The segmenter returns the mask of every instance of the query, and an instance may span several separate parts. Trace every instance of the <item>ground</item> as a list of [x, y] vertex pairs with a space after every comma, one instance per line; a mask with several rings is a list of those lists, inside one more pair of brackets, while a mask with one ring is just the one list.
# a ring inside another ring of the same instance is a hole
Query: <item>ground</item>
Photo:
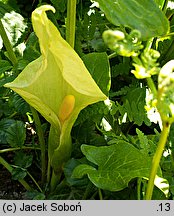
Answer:
[[0, 167], [0, 180], [1, 178], [0, 187], [0, 199], [13, 200], [15, 200], [26, 199], [25, 194], [25, 190], [21, 184], [17, 181], [12, 180], [11, 178], [11, 174], [6, 169], [1, 166]]

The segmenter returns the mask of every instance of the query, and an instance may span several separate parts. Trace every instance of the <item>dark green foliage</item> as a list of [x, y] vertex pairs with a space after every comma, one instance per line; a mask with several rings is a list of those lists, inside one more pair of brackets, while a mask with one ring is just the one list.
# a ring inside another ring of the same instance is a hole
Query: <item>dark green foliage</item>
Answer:
[[15, 154], [14, 161], [15, 165], [24, 169], [25, 169], [31, 166], [33, 159], [33, 155], [29, 154], [25, 154], [24, 152], [20, 151]]
[[108, 95], [108, 93], [110, 89], [110, 68], [107, 54], [105, 53], [91, 53], [86, 55], [82, 58], [87, 68], [95, 81], [103, 92], [104, 94]]
[[54, 7], [55, 7], [56, 11], [55, 17], [59, 20], [63, 18], [62, 14], [63, 16], [66, 10], [67, 2], [66, 0], [50, 0]]
[[4, 4], [6, 3], [1, 1], [0, 4], [0, 18], [4, 18], [2, 17], [6, 14], [4, 13], [8, 13], [12, 11], [13, 9], [10, 5], [6, 4]]
[[110, 25], [103, 15], [102, 17], [100, 11], [94, 7], [95, 8], [90, 9], [90, 2], [88, 1], [84, 2], [84, 1], [80, 3], [79, 2], [77, 13], [80, 18], [77, 22], [76, 39], [76, 44], [75, 48], [76, 50], [82, 57], [84, 53], [89, 53], [93, 51], [98, 52], [105, 52], [107, 48], [102, 38], [102, 34], [104, 30], [105, 30], [107, 25]]
[[28, 112], [30, 111], [29, 105], [27, 104], [25, 100], [18, 95], [19, 94], [14, 93], [11, 97], [10, 99], [13, 106], [16, 111], [21, 114], [24, 115]]
[[28, 60], [26, 61], [30, 62], [34, 60], [40, 56], [39, 47], [38, 40], [35, 34], [35, 33], [32, 32], [29, 36], [27, 41], [26, 48], [24, 51], [24, 55], [23, 56], [24, 60]]
[[64, 175], [65, 173], [67, 183], [71, 186], [76, 186], [80, 187], [85, 185], [87, 184], [89, 180], [86, 178], [79, 179], [75, 178], [72, 178], [72, 173], [75, 167], [76, 167], [81, 164], [85, 162], [87, 163], [86, 159], [84, 158], [83, 158], [79, 160], [73, 158], [69, 161], [68, 161], [64, 167]]
[[9, 61], [3, 60], [1, 60], [0, 63], [0, 77], [2, 74], [3, 73], [13, 68], [12, 67], [12, 66]]
[[119, 111], [122, 117], [126, 114], [130, 122], [132, 122], [132, 121], [139, 126], [143, 125], [143, 121], [146, 125], [150, 126], [151, 123], [147, 117], [146, 111], [144, 107], [145, 107], [145, 102], [146, 88], [142, 88], [138, 87], [140, 88], [129, 88], [127, 94], [121, 98], [123, 98], [123, 104], [121, 105], [118, 103], [117, 103]]
[[25, 178], [27, 174], [26, 170], [19, 167], [18, 167], [14, 169], [13, 168], [12, 174], [12, 178], [13, 180], [17, 180], [24, 179]]
[[27, 174], [27, 168], [31, 166], [33, 160], [33, 156], [32, 155], [28, 155], [24, 153], [21, 151], [22, 152], [17, 152], [15, 155], [14, 159], [15, 167], [12, 172], [12, 179], [17, 180], [25, 178]]
[[6, 136], [7, 141], [11, 147], [22, 147], [24, 144], [26, 137], [26, 131], [24, 123], [21, 121], [16, 121], [8, 127], [7, 132], [7, 138]]
[[1, 119], [0, 124], [0, 144], [7, 144], [7, 138], [8, 134], [7, 131], [10, 126], [15, 123], [15, 120], [13, 119]]
[[85, 122], [86, 120], [90, 120], [96, 123], [99, 123], [100, 122], [102, 117], [104, 116], [102, 115], [107, 115], [109, 111], [108, 107], [102, 102], [99, 102], [95, 104], [89, 106], [83, 110], [82, 110], [77, 119], [75, 123], [75, 126], [79, 124], [81, 124]]

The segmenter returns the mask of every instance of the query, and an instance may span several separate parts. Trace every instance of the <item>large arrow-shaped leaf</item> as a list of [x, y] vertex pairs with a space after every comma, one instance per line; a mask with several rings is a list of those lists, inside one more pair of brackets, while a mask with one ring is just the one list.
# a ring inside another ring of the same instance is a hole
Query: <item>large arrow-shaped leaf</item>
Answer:
[[121, 190], [127, 186], [130, 180], [136, 177], [144, 177], [148, 178], [149, 174], [150, 166], [150, 160], [147, 156], [143, 154], [137, 149], [132, 145], [126, 142], [122, 141], [118, 141], [117, 143], [110, 146], [106, 146], [98, 147], [86, 145], [82, 145], [81, 149], [86, 158], [93, 163], [98, 166], [98, 168], [84, 164], [76, 167], [73, 172], [73, 178], [80, 178], [84, 175], [87, 174], [92, 183], [98, 187], [104, 189], [112, 191], [117, 191]]

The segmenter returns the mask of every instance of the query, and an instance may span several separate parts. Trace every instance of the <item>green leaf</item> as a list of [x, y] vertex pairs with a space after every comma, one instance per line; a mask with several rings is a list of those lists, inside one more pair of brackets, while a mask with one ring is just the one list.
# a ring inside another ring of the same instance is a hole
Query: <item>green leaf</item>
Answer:
[[82, 59], [84, 62], [87, 68], [95, 81], [100, 88], [103, 92], [104, 94], [108, 95], [108, 93], [110, 89], [111, 80], [110, 73], [110, 69], [108, 57], [106, 53], [91, 53], [82, 57]]
[[9, 13], [14, 9], [8, 5], [10, 4], [3, 4], [5, 3], [1, 1], [0, 4], [0, 18], [3, 18], [6, 13]]
[[57, 12], [65, 12], [66, 8], [66, 0], [51, 0], [51, 1]]
[[1, 0], [0, 5], [0, 9], [2, 6], [3, 9], [8, 8], [6, 9], [7, 11], [9, 7], [10, 9], [11, 7], [11, 10], [19, 11], [19, 8], [17, 4], [17, 0]]
[[85, 185], [89, 182], [88, 178], [79, 179], [75, 178], [70, 177], [72, 176], [72, 173], [75, 167], [76, 167], [86, 160], [81, 159], [83, 160], [78, 160], [73, 158], [71, 159], [65, 164], [64, 168], [64, 172], [66, 179], [67, 183], [71, 186], [81, 186]]
[[26, 131], [24, 123], [20, 121], [17, 121], [11, 125], [10, 126], [7, 130], [7, 138], [6, 138], [8, 143], [9, 143], [11, 147], [22, 147], [25, 141], [26, 137]]
[[4, 60], [0, 60], [0, 75], [5, 72], [13, 68], [12, 67], [12, 66], [9, 61]]
[[140, 126], [144, 123], [149, 126], [151, 124], [148, 118], [147, 117], [147, 113], [144, 107], [146, 105], [145, 102], [146, 88], [134, 87], [130, 87], [128, 93], [124, 96], [123, 97], [123, 105], [120, 105], [117, 101], [118, 108], [120, 113], [122, 117], [122, 120], [125, 115], [126, 114], [130, 122], [132, 122], [132, 121], [136, 124]]
[[30, 62], [34, 60], [40, 56], [41, 55], [40, 53], [38, 39], [35, 33], [33, 32], [29, 35], [26, 45], [26, 49], [24, 51], [23, 55], [23, 59], [28, 61]]
[[142, 40], [146, 40], [152, 37], [160, 36], [164, 36], [169, 30], [169, 23], [167, 19], [163, 13], [154, 1], [155, 0], [150, 0], [146, 1], [142, 0], [130, 0], [132, 1], [124, 0], [107, 0], [109, 1], [101, 0], [95, 0], [98, 2], [101, 9], [105, 14], [108, 20], [112, 23], [117, 26], [126, 26], [140, 31], [141, 33], [141, 38]]
[[2, 119], [0, 122], [0, 143], [5, 144], [7, 144], [7, 130], [14, 122], [15, 124], [15, 120], [11, 119]]
[[31, 166], [33, 158], [33, 155], [28, 155], [22, 152], [17, 152], [15, 155], [14, 161], [16, 166], [22, 167], [23, 168], [27, 168]]
[[30, 107], [29, 106], [23, 98], [19, 95], [15, 93], [14, 93], [11, 98], [12, 102], [12, 104], [17, 112], [22, 113], [20, 114], [25, 114], [30, 111]]
[[144, 133], [137, 128], [136, 127], [136, 132], [138, 136], [138, 138], [140, 142], [140, 148], [143, 153], [148, 154], [149, 152], [150, 145], [149, 145], [147, 136], [145, 135], [144, 134]]
[[165, 1], [166, 0], [155, 0], [155, 1], [159, 6], [161, 9], [163, 8]]
[[17, 180], [24, 179], [26, 177], [27, 173], [27, 171], [26, 170], [19, 167], [15, 168], [12, 170], [12, 178], [13, 180]]
[[100, 102], [90, 105], [81, 111], [74, 125], [75, 126], [79, 124], [81, 124], [85, 122], [87, 120], [93, 121], [94, 122], [98, 124], [100, 124], [101, 120], [103, 117], [103, 116], [108, 114], [109, 113], [109, 109], [108, 106], [106, 106], [104, 102]]
[[80, 165], [74, 169], [72, 178], [81, 178], [85, 174], [87, 174], [92, 183], [98, 187], [102, 189], [113, 191], [118, 191], [123, 189], [128, 186], [131, 179], [138, 177], [148, 177], [150, 168], [150, 159], [140, 152], [140, 151], [130, 144], [124, 141], [116, 141], [115, 144], [109, 146], [99, 147], [90, 146], [86, 145], [82, 145], [81, 149], [86, 158], [93, 163], [99, 167], [97, 168], [87, 165]]
[[26, 194], [27, 198], [31, 200], [44, 200], [45, 199], [45, 195], [43, 193], [33, 190], [35, 191], [27, 191]]

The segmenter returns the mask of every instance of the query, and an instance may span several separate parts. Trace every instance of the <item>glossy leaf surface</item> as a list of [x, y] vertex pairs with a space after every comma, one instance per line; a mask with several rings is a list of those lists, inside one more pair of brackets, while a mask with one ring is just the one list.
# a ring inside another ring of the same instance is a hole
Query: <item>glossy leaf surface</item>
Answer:
[[104, 189], [112, 191], [117, 191], [121, 190], [126, 187], [127, 187], [130, 180], [136, 177], [145, 177], [147, 178], [149, 174], [150, 164], [149, 158], [147, 157], [129, 143], [122, 141], [118, 141], [117, 143], [109, 146], [98, 147], [85, 145], [82, 145], [82, 151], [88, 160], [98, 166], [98, 168], [84, 164], [79, 166], [75, 168], [73, 173], [73, 177], [79, 178], [86, 174], [87, 174], [92, 183], [98, 187]]
[[140, 31], [141, 33], [141, 37], [144, 41], [145, 40], [152, 37], [165, 35], [169, 30], [169, 24], [167, 19], [163, 13], [159, 8], [156, 3], [152, 0], [130, 0], [132, 1], [124, 0], [107, 0], [109, 1], [101, 0], [95, 0], [98, 2], [101, 9], [105, 14], [108, 20], [117, 26], [126, 26]]
[[110, 69], [108, 57], [106, 53], [91, 53], [82, 57], [82, 59], [84, 62], [87, 68], [95, 81], [102, 91], [103, 91], [107, 96], [110, 88], [110, 78], [111, 80], [110, 73]]
[[7, 130], [7, 141], [10, 145], [12, 147], [22, 147], [24, 144], [26, 137], [26, 129], [24, 123], [21, 121], [17, 121], [12, 124], [11, 124]]

